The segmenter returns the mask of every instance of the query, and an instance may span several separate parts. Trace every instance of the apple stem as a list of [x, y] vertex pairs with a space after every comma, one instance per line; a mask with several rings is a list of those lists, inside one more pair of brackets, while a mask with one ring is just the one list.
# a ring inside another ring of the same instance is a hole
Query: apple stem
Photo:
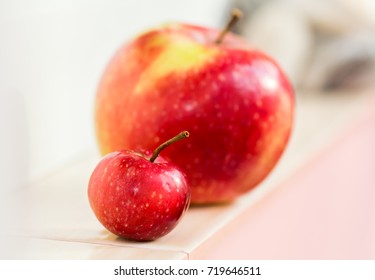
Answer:
[[150, 159], [150, 162], [154, 162], [155, 160], [159, 155], [161, 151], [170, 145], [185, 138], [189, 137], [189, 132], [187, 131], [183, 131], [174, 137], [160, 145], [158, 148], [156, 148], [152, 155]]
[[241, 11], [241, 10], [235, 8], [232, 11], [231, 17], [226, 26], [221, 32], [215, 41], [215, 44], [221, 44], [225, 36], [234, 26], [242, 16], [243, 14]]

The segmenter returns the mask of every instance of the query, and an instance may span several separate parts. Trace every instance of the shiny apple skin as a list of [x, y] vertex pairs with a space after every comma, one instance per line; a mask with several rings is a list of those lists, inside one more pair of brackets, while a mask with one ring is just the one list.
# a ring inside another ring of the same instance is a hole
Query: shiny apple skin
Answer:
[[[254, 188], [266, 177], [277, 163], [287, 144], [292, 128], [294, 116], [294, 93], [289, 81], [275, 61], [258, 50], [251, 48], [243, 39], [232, 34], [228, 34], [220, 46], [213, 43], [218, 34], [217, 30], [184, 24], [173, 24], [149, 31], [123, 46], [111, 60], [103, 75], [97, 91], [95, 113], [95, 119], [98, 143], [102, 154], [125, 148], [136, 150], [142, 148], [152, 149], [162, 139], [168, 139], [183, 128], [192, 133], [188, 144], [177, 143], [164, 152], [163, 156], [177, 165], [185, 172], [192, 192], [192, 204], [216, 203], [231, 201], [241, 194]], [[149, 134], [156, 137], [145, 137], [145, 130]]]
[[160, 156], [152, 163], [141, 154], [125, 151], [109, 153], [102, 159], [94, 170], [90, 178], [88, 190], [88, 196], [91, 208], [103, 226], [116, 235], [130, 240], [141, 241], [148, 241], [157, 239], [169, 233], [179, 222], [188, 208], [190, 201], [190, 191], [184, 174], [174, 165], [167, 162]]

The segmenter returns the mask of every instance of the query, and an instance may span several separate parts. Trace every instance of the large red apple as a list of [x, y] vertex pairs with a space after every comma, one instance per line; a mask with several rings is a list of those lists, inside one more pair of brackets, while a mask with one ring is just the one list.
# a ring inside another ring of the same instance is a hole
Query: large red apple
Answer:
[[[172, 137], [175, 130], [183, 127], [190, 131], [192, 136], [188, 144], [183, 146], [175, 145], [166, 151], [164, 156], [180, 167], [187, 175], [192, 192], [192, 203], [213, 203], [230, 201], [243, 193], [252, 189], [267, 176], [277, 162], [285, 148], [292, 128], [294, 107], [294, 97], [293, 90], [286, 76], [274, 60], [262, 52], [251, 47], [245, 40], [231, 33], [221, 36], [218, 30], [186, 24], [170, 24], [149, 31], [122, 46], [111, 60], [103, 75], [97, 91], [95, 117], [97, 136], [102, 155], [118, 149], [130, 149], [151, 148], [162, 139]], [[159, 135], [153, 139], [144, 136], [146, 131], [149, 135]]]

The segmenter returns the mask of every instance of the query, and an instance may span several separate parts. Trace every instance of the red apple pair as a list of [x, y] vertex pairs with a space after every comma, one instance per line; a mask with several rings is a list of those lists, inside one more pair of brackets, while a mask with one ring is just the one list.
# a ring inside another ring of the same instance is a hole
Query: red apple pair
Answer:
[[[264, 179], [274, 167], [286, 146], [293, 123], [294, 97], [291, 85], [279, 66], [269, 57], [261, 52], [252, 48], [240, 37], [212, 29], [185, 24], [170, 24], [147, 32], [124, 45], [113, 57], [103, 75], [97, 92], [95, 118], [97, 137], [102, 154], [123, 149], [137, 150], [142, 149], [151, 149], [162, 139], [166, 139], [182, 128], [190, 131], [191, 137], [187, 145], [170, 147], [163, 155], [186, 173], [192, 192], [192, 203], [201, 204], [227, 202], [252, 189]], [[145, 130], [154, 138], [144, 137]]]
[[[227, 202], [252, 189], [266, 177], [278, 161], [288, 141], [293, 121], [294, 97], [291, 85], [279, 66], [268, 56], [252, 48], [241, 38], [226, 32], [240, 16], [236, 11], [224, 32], [213, 29], [185, 24], [171, 24], [146, 32], [123, 46], [114, 56], [104, 73], [99, 86], [96, 99], [95, 119], [98, 141], [102, 154], [125, 149], [130, 150], [152, 149], [162, 139], [167, 139], [182, 127], [192, 133], [187, 145], [174, 145], [168, 148], [163, 155], [167, 161], [177, 165], [163, 170], [154, 164], [167, 164], [161, 159], [155, 163], [145, 162], [144, 158], [125, 152], [110, 153], [99, 165], [102, 171], [92, 177], [92, 182], [106, 182], [106, 187], [101, 190], [100, 183], [96, 183], [90, 199], [94, 210], [101, 209], [98, 218], [114, 233], [127, 237], [123, 232], [132, 232], [136, 237], [143, 236], [142, 240], [155, 238], [169, 230], [162, 226], [162, 220], [157, 212], [159, 202], [167, 204], [166, 200], [158, 200], [159, 194], [166, 195], [164, 189], [154, 185], [161, 185], [165, 175], [160, 175], [156, 182], [156, 173], [175, 174], [170, 169], [181, 170], [187, 175], [187, 182], [179, 175], [173, 175], [169, 181], [181, 186], [175, 189], [184, 190], [184, 196], [174, 200], [168, 211], [183, 212], [181, 206], [186, 195], [186, 183], [190, 185], [192, 203], [201, 204]], [[137, 210], [140, 206], [147, 215], [143, 216], [144, 224], [131, 223], [129, 217], [139, 217]], [[140, 193], [139, 182], [149, 175], [153, 175], [148, 188]], [[119, 197], [120, 192], [124, 198], [139, 195], [139, 203]], [[121, 165], [122, 171], [111, 175]], [[156, 204], [151, 204], [150, 199], [154, 196]], [[144, 137], [145, 131], [154, 138]], [[158, 225], [157, 234], [151, 233]], [[126, 177], [134, 173], [135, 178]]]

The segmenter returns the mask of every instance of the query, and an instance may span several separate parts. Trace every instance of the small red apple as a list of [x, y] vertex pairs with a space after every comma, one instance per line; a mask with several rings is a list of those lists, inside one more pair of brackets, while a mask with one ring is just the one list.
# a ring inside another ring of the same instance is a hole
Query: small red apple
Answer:
[[88, 188], [88, 196], [91, 207], [99, 221], [110, 231], [116, 235], [130, 240], [143, 241], [153, 240], [163, 236], [171, 231], [177, 224], [189, 206], [190, 200], [190, 191], [184, 175], [178, 167], [158, 156], [161, 150], [173, 143], [189, 136], [188, 132], [184, 131], [157, 148], [149, 160], [145, 157], [150, 153], [142, 154], [127, 150], [109, 153], [98, 163], [91, 176]]
[[[98, 143], [103, 154], [120, 149], [137, 149], [143, 147], [149, 149], [177, 128], [184, 127], [193, 134], [188, 144], [182, 148], [172, 147], [164, 153], [165, 158], [179, 166], [186, 173], [192, 194], [192, 202], [196, 204], [222, 202], [230, 201], [253, 188], [267, 176], [278, 161], [286, 146], [292, 128], [294, 116], [294, 95], [293, 90], [286, 76], [274, 60], [260, 51], [253, 48], [242, 38], [226, 32], [238, 17], [238, 13], [234, 13], [233, 17], [224, 33], [214, 29], [186, 24], [171, 24], [146, 32], [123, 46], [113, 57], [103, 75], [98, 90], [96, 100], [95, 119]], [[144, 131], [160, 136], [153, 139], [144, 137]]]

